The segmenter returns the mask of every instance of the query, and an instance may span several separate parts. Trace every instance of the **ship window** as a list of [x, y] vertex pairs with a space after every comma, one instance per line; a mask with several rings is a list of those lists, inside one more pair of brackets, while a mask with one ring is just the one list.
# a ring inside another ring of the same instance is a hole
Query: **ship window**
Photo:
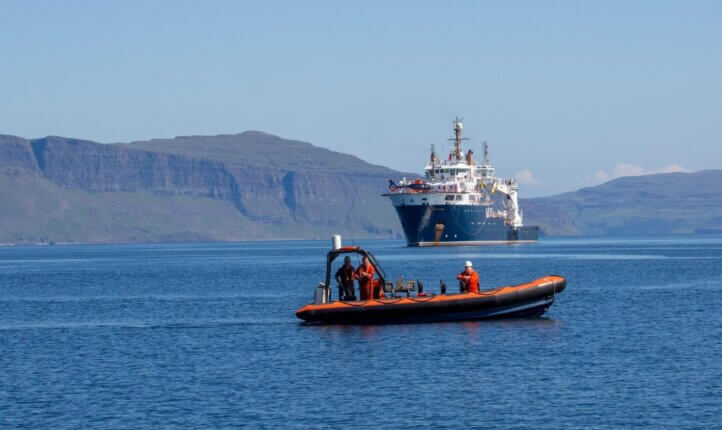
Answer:
[[446, 195], [445, 199], [446, 201], [450, 201], [454, 200], [454, 196], [452, 195]]
[[463, 198], [463, 196], [461, 195], [457, 195], [456, 198], [456, 200], [462, 200]]

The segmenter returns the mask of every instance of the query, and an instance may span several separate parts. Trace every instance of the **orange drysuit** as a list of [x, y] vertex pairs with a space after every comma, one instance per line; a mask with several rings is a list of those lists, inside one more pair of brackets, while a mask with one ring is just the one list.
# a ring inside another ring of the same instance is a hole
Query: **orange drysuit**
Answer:
[[369, 264], [365, 266], [363, 264], [359, 266], [356, 272], [357, 278], [359, 280], [360, 300], [368, 300], [372, 298], [373, 292], [374, 283], [373, 279], [375, 272], [373, 265]]
[[467, 292], [479, 292], [479, 277], [477, 272], [472, 269], [468, 275], [465, 271], [458, 275], [456, 279], [464, 280], [467, 285]]

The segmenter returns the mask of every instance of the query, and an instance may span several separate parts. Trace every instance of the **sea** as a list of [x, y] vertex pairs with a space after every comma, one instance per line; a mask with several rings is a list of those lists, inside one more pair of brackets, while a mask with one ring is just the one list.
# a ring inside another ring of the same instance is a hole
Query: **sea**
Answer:
[[422, 280], [427, 292], [438, 292], [440, 280], [445, 280], [451, 293], [459, 287], [453, 279], [469, 259], [480, 274], [482, 289], [523, 283], [551, 273], [567, 277], [567, 286], [543, 318], [447, 323], [370, 326], [313, 326], [300, 323], [294, 311], [312, 300], [314, 288], [322, 281], [329, 241], [300, 241], [145, 245], [80, 245], [0, 248], [0, 428], [52, 429], [361, 428], [489, 428], [512, 429], [722, 428], [722, 235], [543, 238], [536, 244], [480, 247], [407, 248], [401, 240], [346, 241], [374, 252], [389, 279]]

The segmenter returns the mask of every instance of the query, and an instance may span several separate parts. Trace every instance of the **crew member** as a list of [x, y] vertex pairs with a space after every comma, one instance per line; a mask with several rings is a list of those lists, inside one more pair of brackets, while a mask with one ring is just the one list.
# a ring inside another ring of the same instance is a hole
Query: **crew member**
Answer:
[[464, 271], [457, 276], [460, 282], [462, 292], [479, 292], [479, 277], [477, 272], [473, 270], [471, 261], [466, 261]]
[[359, 281], [360, 300], [368, 300], [372, 298], [373, 290], [375, 283], [373, 279], [375, 272], [374, 266], [370, 262], [368, 257], [364, 257], [361, 265], [356, 269], [356, 277]]
[[351, 262], [350, 256], [346, 256], [344, 259], [344, 264], [336, 271], [335, 278], [339, 286], [339, 300], [355, 300], [354, 281], [355, 277], [354, 268]]

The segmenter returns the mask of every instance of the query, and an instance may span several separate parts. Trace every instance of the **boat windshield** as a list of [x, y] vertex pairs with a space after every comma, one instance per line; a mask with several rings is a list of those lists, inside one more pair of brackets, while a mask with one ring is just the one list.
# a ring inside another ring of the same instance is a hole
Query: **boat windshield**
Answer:
[[370, 261], [375, 268], [378, 273], [378, 274], [382, 279], [386, 279], [386, 276], [382, 268], [381, 268], [374, 255], [370, 253], [367, 253], [368, 258], [369, 257]]
[[369, 258], [370, 262], [375, 268], [377, 276], [385, 283], [386, 276], [385, 273], [379, 264], [374, 255], [364, 250], [357, 247], [351, 249], [336, 251], [330, 251], [327, 256], [325, 285], [330, 285], [331, 277], [331, 267], [334, 260], [341, 255], [351, 253], [361, 255]]

